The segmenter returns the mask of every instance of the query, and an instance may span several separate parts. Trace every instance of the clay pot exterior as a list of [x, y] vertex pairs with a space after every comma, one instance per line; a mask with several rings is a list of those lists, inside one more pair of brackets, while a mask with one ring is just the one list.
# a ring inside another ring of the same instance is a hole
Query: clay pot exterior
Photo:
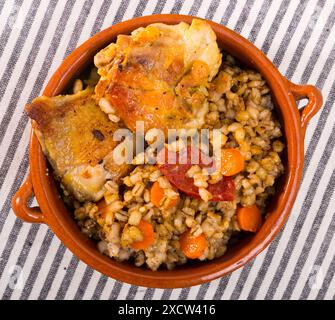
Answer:
[[[230, 54], [236, 57], [246, 65], [260, 72], [266, 80], [271, 89], [277, 112], [281, 120], [285, 138], [286, 148], [283, 161], [285, 168], [285, 173], [276, 184], [276, 194], [272, 200], [265, 220], [260, 230], [256, 234], [248, 236], [237, 244], [228, 248], [227, 252], [223, 257], [205, 262], [193, 262], [177, 267], [171, 271], [165, 270], [153, 271], [143, 268], [139, 268], [127, 262], [118, 262], [100, 253], [94, 243], [82, 234], [75, 221], [71, 212], [65, 207], [40, 146], [32, 129], [30, 144], [30, 172], [26, 180], [14, 197], [12, 203], [14, 211], [18, 217], [28, 222], [47, 224], [63, 243], [69, 249], [81, 260], [94, 269], [110, 277], [130, 284], [156, 288], [167, 288], [188, 287], [210, 281], [228, 274], [244, 265], [259, 254], [274, 238], [287, 219], [296, 197], [301, 179], [304, 160], [304, 137], [306, 128], [309, 121], [322, 106], [322, 97], [318, 89], [314, 86], [293, 84], [280, 74], [278, 70], [264, 54], [251, 43], [236, 33], [221, 25], [208, 21], [217, 35], [219, 45]], [[176, 24], [182, 21], [190, 23], [194, 17], [181, 15], [165, 14], [148, 16], [137, 18], [114, 25], [98, 33], [72, 52], [64, 61], [51, 78], [44, 91], [44, 95], [53, 96], [62, 93], [83, 70], [92, 63], [94, 54], [107, 45], [115, 40], [118, 34], [128, 34], [135, 29], [153, 23], [160, 22], [170, 24]], [[32, 208], [27, 208], [27, 200], [34, 195], [40, 207]], [[307, 104], [302, 110], [298, 110], [296, 101], [303, 98], [308, 98]]]

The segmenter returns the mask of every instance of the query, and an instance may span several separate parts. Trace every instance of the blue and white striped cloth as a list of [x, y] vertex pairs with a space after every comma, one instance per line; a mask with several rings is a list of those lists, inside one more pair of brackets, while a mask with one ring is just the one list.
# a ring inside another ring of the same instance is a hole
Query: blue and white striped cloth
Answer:
[[[231, 299], [334, 299], [335, 291], [335, 160], [335, 62], [335, 0], [203, 0], [186, 1], [160, 0], [0, 0], [0, 189], [0, 296], [4, 299]], [[22, 111], [24, 104], [39, 95], [50, 77], [65, 57], [75, 48], [98, 31], [118, 22], [153, 13], [177, 13], [194, 15], [221, 23], [241, 34], [252, 42], [268, 56], [285, 76], [294, 82], [316, 84], [322, 91], [325, 103], [321, 111], [313, 119], [308, 128], [305, 141], [305, 167], [301, 188], [289, 219], [285, 227], [269, 247], [249, 264], [228, 276], [206, 284], [189, 288], [170, 290], [151, 289], [124, 284], [105, 277], [82, 263], [67, 250], [46, 226], [24, 223], [16, 218], [11, 209], [11, 198], [25, 178], [28, 168], [28, 150], [30, 123]]]

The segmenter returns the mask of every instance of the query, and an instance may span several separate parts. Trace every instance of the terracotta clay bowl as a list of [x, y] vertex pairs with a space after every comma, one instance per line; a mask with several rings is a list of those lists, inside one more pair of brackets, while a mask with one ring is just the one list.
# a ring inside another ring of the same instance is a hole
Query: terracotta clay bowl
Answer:
[[[263, 75], [271, 89], [274, 102], [283, 127], [286, 145], [286, 152], [284, 156], [285, 173], [276, 186], [276, 194], [271, 201], [265, 221], [257, 234], [245, 238], [236, 244], [231, 246], [223, 257], [207, 262], [191, 263], [178, 267], [174, 271], [161, 270], [154, 272], [150, 270], [136, 267], [128, 263], [121, 263], [101, 254], [94, 243], [82, 234], [72, 216], [62, 201], [56, 184], [51, 174], [47, 174], [49, 166], [33, 131], [31, 135], [30, 148], [30, 172], [26, 180], [14, 197], [12, 203], [15, 214], [27, 222], [47, 224], [66, 246], [80, 259], [94, 269], [109, 277], [135, 285], [158, 288], [167, 288], [186, 287], [200, 284], [228, 274], [242, 266], [255, 257], [272, 241], [288, 217], [298, 191], [301, 178], [304, 160], [304, 137], [306, 128], [309, 121], [322, 106], [322, 97], [318, 89], [314, 86], [293, 84], [280, 74], [278, 70], [264, 54], [252, 44], [238, 34], [221, 25], [208, 21], [216, 33], [219, 45], [225, 50], [248, 66], [258, 71]], [[168, 15], [155, 15], [137, 18], [111, 26], [95, 35], [70, 54], [52, 76], [44, 91], [44, 95], [53, 96], [62, 93], [76, 77], [82, 73], [92, 61], [94, 54], [111, 42], [120, 34], [128, 34], [135, 29], [152, 23], [159, 22], [170, 24], [176, 24], [182, 21], [191, 23], [193, 16]], [[40, 207], [29, 208], [26, 201], [34, 195]], [[298, 110], [296, 101], [303, 98], [309, 99], [304, 109]]]

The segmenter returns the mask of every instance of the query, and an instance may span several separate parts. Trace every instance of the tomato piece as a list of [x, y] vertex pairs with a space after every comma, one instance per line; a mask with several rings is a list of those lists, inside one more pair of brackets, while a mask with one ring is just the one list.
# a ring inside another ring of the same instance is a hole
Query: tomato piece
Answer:
[[[194, 186], [194, 179], [187, 176], [186, 173], [192, 166], [197, 164], [202, 168], [211, 168], [213, 163], [210, 157], [201, 152], [200, 150], [194, 147], [189, 146], [179, 153], [183, 153], [187, 152], [188, 155], [176, 153], [176, 164], [171, 164], [166, 160], [173, 157], [174, 152], [165, 149], [165, 160], [161, 152], [157, 158], [159, 162], [158, 166], [160, 170], [174, 186], [189, 196], [200, 199], [198, 187]], [[227, 176], [223, 176], [221, 180], [215, 184], [209, 184], [207, 189], [213, 196], [212, 201], [231, 201], [235, 199], [236, 191], [235, 185], [233, 179]], [[198, 155], [199, 163], [192, 163], [192, 159], [196, 159]], [[185, 163], [180, 163], [180, 160], [184, 155]]]

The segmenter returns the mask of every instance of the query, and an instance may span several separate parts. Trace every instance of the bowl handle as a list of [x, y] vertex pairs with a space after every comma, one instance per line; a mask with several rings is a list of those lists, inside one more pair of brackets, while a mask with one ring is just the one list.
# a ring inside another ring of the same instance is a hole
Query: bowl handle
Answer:
[[28, 207], [27, 204], [28, 200], [34, 195], [33, 186], [30, 173], [29, 174], [25, 181], [19, 189], [15, 194], [12, 200], [12, 207], [16, 216], [23, 220], [27, 222], [36, 223], [44, 223], [45, 221], [44, 216], [39, 207]]
[[323, 99], [320, 90], [314, 86], [305, 84], [301, 85], [295, 84], [287, 80], [289, 88], [294, 97], [296, 101], [306, 98], [308, 99], [306, 106], [299, 110], [301, 117], [301, 127], [304, 135], [308, 124], [308, 123], [313, 116], [318, 112], [321, 107], [323, 103]]

